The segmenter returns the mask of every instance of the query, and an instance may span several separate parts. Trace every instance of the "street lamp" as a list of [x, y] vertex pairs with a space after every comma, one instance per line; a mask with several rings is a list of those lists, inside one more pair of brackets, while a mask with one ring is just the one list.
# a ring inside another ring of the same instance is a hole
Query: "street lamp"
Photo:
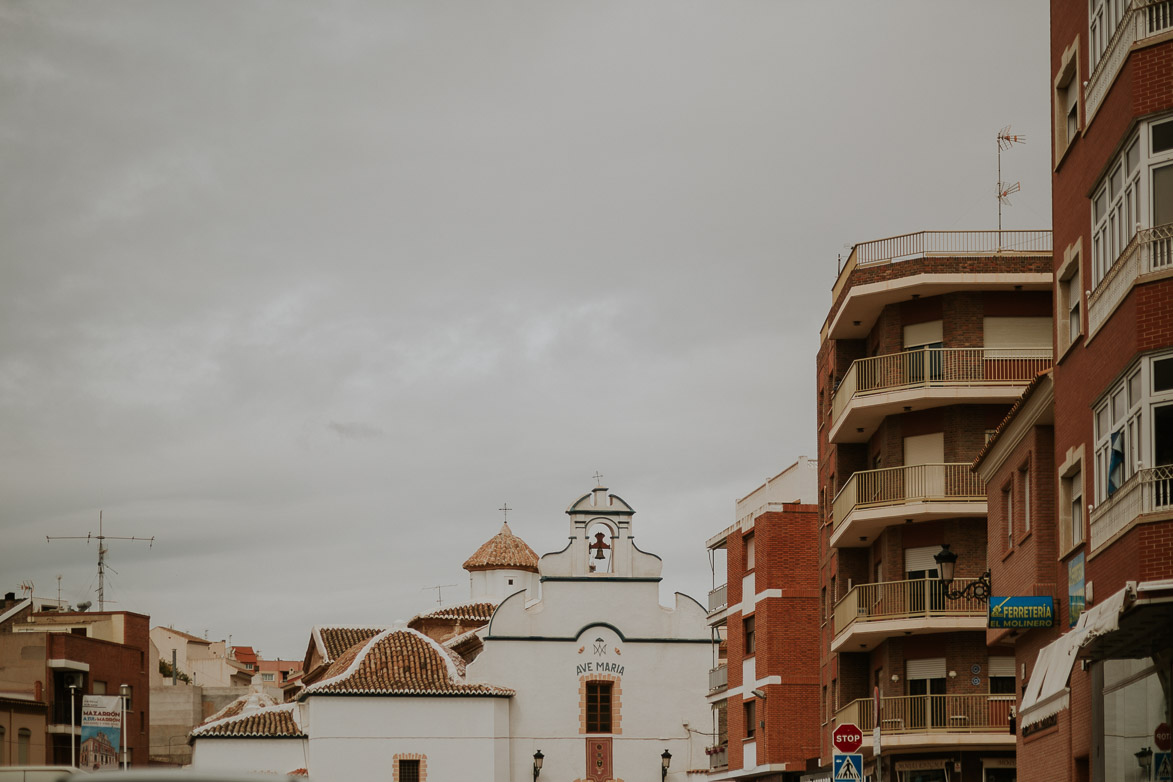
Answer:
[[986, 602], [991, 592], [990, 572], [988, 569], [979, 577], [958, 591], [950, 588], [954, 579], [955, 565], [959, 555], [950, 550], [950, 544], [942, 544], [941, 551], [934, 555], [934, 560], [938, 566], [946, 597], [952, 600], [971, 598], [980, 602]]
[[1135, 754], [1138, 764], [1143, 771], [1144, 779], [1148, 779], [1150, 773], [1153, 753], [1151, 747], [1144, 747]]
[[539, 748], [533, 755], [533, 778], [536, 780], [539, 776], [543, 766], [544, 756]]
[[71, 684], [69, 687], [71, 697], [70, 701], [71, 705], [70, 710], [70, 727], [71, 759], [70, 764], [72, 768], [77, 768], [76, 757], [77, 744], [75, 731], [76, 717], [76, 694], [77, 686]]
[[666, 749], [661, 755], [662, 767], [661, 765], [662, 779], [666, 778], [672, 757], [671, 753]]
[[123, 770], [127, 770], [128, 766], [127, 737], [127, 704], [131, 691], [131, 686], [123, 683], [120, 687], [121, 706], [122, 704], [121, 716], [122, 756], [122, 762]]

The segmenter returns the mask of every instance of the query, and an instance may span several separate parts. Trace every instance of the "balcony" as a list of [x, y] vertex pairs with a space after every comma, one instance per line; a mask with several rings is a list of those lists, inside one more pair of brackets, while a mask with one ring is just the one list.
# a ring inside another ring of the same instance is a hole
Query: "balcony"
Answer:
[[[963, 631], [984, 631], [987, 621], [986, 603], [972, 598], [952, 600], [946, 598], [944, 584], [939, 579], [933, 578], [856, 585], [835, 605], [833, 613], [835, 635], [830, 646], [833, 652], [855, 652], [871, 650], [894, 635], [923, 634]], [[954, 579], [955, 589], [961, 590], [975, 579]]]
[[1091, 548], [1094, 553], [1128, 530], [1144, 515], [1154, 513], [1173, 512], [1173, 464], [1139, 470], [1110, 497], [1099, 504], [1090, 515], [1090, 538]]
[[867, 546], [889, 525], [908, 521], [925, 521], [942, 518], [983, 517], [987, 515], [987, 499], [984, 485], [968, 463], [926, 464], [861, 471], [853, 474], [834, 499], [833, 508], [834, 524], [830, 544], [834, 547]]
[[1088, 298], [1088, 324], [1089, 340], [1095, 335], [1127, 295], [1137, 281], [1146, 275], [1173, 269], [1173, 224], [1165, 224], [1137, 232], [1110, 269]]
[[[838, 304], [821, 331], [823, 339], [864, 339], [885, 306], [912, 298], [914, 294], [923, 298], [961, 291], [1010, 290], [1050, 290], [1052, 286], [1050, 263], [1052, 236], [1049, 230], [1006, 231], [923, 231], [855, 244], [832, 289], [832, 301]], [[898, 269], [885, 268], [908, 261], [920, 261]], [[1025, 264], [1023, 258], [1033, 258], [1034, 262]], [[973, 265], [973, 259], [981, 259], [978, 266]]]
[[719, 746], [706, 747], [706, 753], [709, 757], [709, 766], [710, 770], [716, 770], [728, 768], [728, 748], [727, 743]]
[[708, 617], [710, 624], [723, 622], [725, 619], [725, 613], [728, 607], [728, 585], [724, 584], [708, 592]]
[[68, 726], [72, 725], [79, 729], [81, 725], [82, 698], [80, 694], [74, 698], [71, 707], [71, 700], [67, 693], [65, 698], [53, 701], [50, 713], [50, 724]]
[[1084, 88], [1086, 123], [1090, 125], [1134, 44], [1148, 38], [1173, 30], [1173, 2], [1169, 0], [1133, 0], [1120, 21], [1094, 68]]
[[[1015, 696], [982, 694], [944, 695], [889, 696], [881, 699], [879, 712], [882, 741], [885, 749], [900, 747], [966, 745], [1014, 746], [1015, 736], [1010, 731], [1010, 716], [1015, 704]], [[875, 726], [873, 699], [865, 698], [852, 701], [834, 714], [835, 726], [854, 722], [865, 736], [869, 737]]]
[[709, 671], [709, 695], [721, 691], [726, 690], [728, 686], [728, 667], [725, 663]]
[[1048, 349], [982, 348], [926, 348], [861, 359], [853, 362], [835, 392], [832, 402], [829, 438], [832, 442], [866, 442], [885, 416], [921, 409], [960, 404], [1010, 404], [1019, 397], [1027, 384], [1052, 365], [1052, 351]]

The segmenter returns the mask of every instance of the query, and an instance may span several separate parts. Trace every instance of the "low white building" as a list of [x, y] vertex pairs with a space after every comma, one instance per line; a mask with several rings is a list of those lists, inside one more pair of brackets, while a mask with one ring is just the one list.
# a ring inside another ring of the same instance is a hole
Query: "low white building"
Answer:
[[[670, 754], [669, 780], [683, 780], [691, 770], [705, 771], [709, 713], [704, 685], [712, 654], [704, 609], [693, 599], [677, 593], [672, 607], [659, 604], [660, 559], [635, 547], [632, 508], [600, 487], [570, 505], [570, 542], [564, 549], [539, 559], [506, 527], [469, 559], [472, 605], [498, 603], [489, 623], [438, 641], [410, 627], [361, 630], [362, 639], [342, 653], [329, 648], [346, 631], [315, 629], [308, 656], [321, 662], [312, 670], [307, 662], [306, 685], [293, 702], [277, 706], [243, 705], [232, 714], [221, 714], [193, 732], [195, 767], [288, 773], [304, 769], [318, 782], [344, 782], [377, 774], [394, 781], [470, 779], [533, 782], [535, 756], [542, 758], [542, 777], [554, 780], [654, 780]], [[478, 612], [449, 612], [461, 622]], [[436, 612], [412, 620], [435, 619]]]

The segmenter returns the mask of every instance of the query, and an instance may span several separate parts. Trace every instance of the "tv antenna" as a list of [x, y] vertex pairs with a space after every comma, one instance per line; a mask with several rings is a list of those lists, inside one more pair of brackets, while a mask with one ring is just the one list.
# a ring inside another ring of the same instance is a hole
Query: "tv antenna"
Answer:
[[442, 590], [445, 588], [453, 588], [458, 585], [453, 584], [447, 585], [439, 585], [423, 587], [422, 590], [434, 589], [437, 593], [437, 604], [443, 605], [442, 598]]
[[997, 172], [998, 176], [997, 185], [999, 250], [1003, 249], [1001, 240], [1002, 236], [1002, 205], [1012, 205], [1008, 196], [1021, 191], [1021, 183], [1017, 181], [1012, 183], [1007, 183], [1002, 180], [1001, 167], [1001, 152], [1010, 149], [1013, 145], [1025, 143], [1026, 139], [1023, 134], [1011, 134], [1009, 124], [999, 131], [996, 138], [997, 144]]
[[99, 533], [96, 537], [89, 533], [85, 536], [46, 536], [47, 542], [58, 540], [78, 539], [87, 541], [98, 540], [98, 591], [99, 611], [104, 611], [104, 598], [105, 556], [108, 551], [105, 541], [110, 540], [136, 541], [148, 542], [153, 548], [154, 536], [148, 538], [138, 537], [104, 536], [103, 517], [104, 512], [100, 511], [99, 520]]

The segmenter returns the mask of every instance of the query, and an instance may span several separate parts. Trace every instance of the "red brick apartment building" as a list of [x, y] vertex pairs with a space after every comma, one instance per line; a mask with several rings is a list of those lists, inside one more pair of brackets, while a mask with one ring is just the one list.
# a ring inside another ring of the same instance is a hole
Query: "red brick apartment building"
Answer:
[[990, 632], [990, 643], [1014, 648], [1020, 705], [1017, 747], [1020, 780], [1159, 780], [1169, 759], [1170, 689], [1173, 660], [1173, 1], [1053, 0], [1051, 4], [1051, 72], [1053, 99], [1055, 361], [1052, 376], [1040, 378], [1008, 418], [976, 465], [988, 487], [990, 564], [995, 595], [1051, 595], [1057, 603], [1053, 628]]
[[721, 574], [720, 560], [724, 554], [726, 581], [709, 595], [709, 621], [714, 633], [714, 669], [710, 672], [709, 697], [715, 714], [709, 750], [711, 779], [783, 780], [807, 769], [807, 760], [818, 752], [818, 726], [810, 717], [818, 710], [818, 602], [816, 475], [815, 460], [802, 458], [736, 503], [734, 524], [706, 541], [717, 581]]
[[33, 598], [18, 600], [9, 592], [0, 604], [0, 765], [69, 765], [71, 761], [71, 736], [80, 737], [81, 696], [88, 694], [119, 695], [121, 684], [131, 687], [126, 702], [126, 736], [130, 765], [147, 765], [149, 741], [149, 681], [147, 665], [154, 662], [149, 656], [149, 617], [129, 612], [33, 611]]
[[[820, 743], [806, 779], [830, 779], [831, 732], [838, 724], [853, 723], [864, 731], [864, 776], [896, 782], [945, 782], [959, 779], [1004, 782], [1015, 779], [1015, 740], [1011, 725], [1015, 696], [1015, 662], [1011, 648], [987, 648], [985, 601], [947, 596], [935, 558], [947, 544], [957, 556], [955, 588], [962, 588], [987, 571], [987, 548], [994, 552], [998, 541], [987, 540], [987, 491], [970, 466], [1010, 408], [1036, 376], [1052, 366], [1052, 246], [1050, 231], [923, 232], [856, 244], [834, 286], [817, 359], [819, 514], [820, 705], [807, 718], [820, 724]], [[871, 740], [877, 726], [881, 737], [879, 758]]]

